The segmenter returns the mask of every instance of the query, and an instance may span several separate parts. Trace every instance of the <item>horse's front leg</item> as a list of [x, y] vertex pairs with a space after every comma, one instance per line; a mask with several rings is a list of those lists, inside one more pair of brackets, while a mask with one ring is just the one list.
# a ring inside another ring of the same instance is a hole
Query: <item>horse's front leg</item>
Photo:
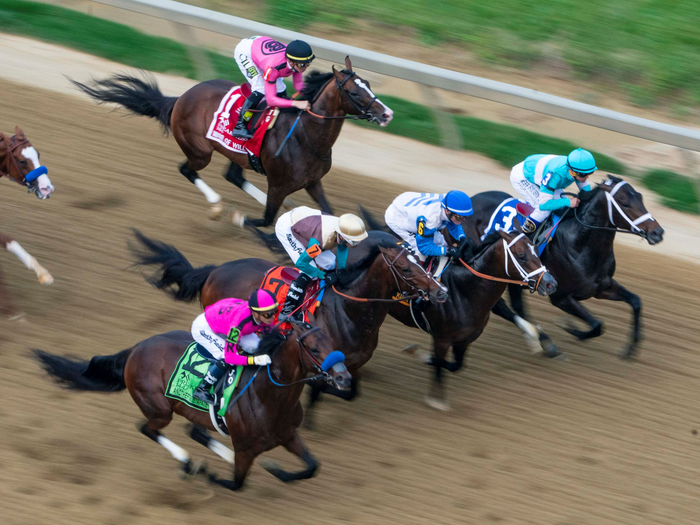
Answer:
[[551, 299], [552, 304], [565, 312], [570, 314], [586, 322], [592, 328], [588, 332], [579, 330], [572, 326], [564, 327], [565, 330], [579, 339], [584, 340], [600, 336], [603, 332], [603, 325], [601, 321], [597, 319], [576, 300], [570, 295]]
[[268, 181], [268, 192], [264, 217], [261, 219], [256, 219], [252, 220], [247, 218], [244, 219], [244, 225], [250, 225], [258, 227], [265, 227], [271, 225], [274, 221], [277, 214], [285, 199], [289, 193], [286, 188], [281, 188], [273, 186], [272, 182]]
[[305, 479], [309, 479], [316, 474], [320, 463], [313, 457], [305, 446], [297, 431], [294, 431], [292, 438], [287, 442], [282, 445], [291, 453], [299, 457], [306, 466], [304, 470], [296, 472], [287, 472], [280, 468], [275, 462], [269, 461], [261, 461], [260, 465], [277, 478], [286, 483], [293, 481]]
[[632, 358], [637, 352], [637, 346], [640, 339], [640, 323], [642, 303], [640, 297], [629, 291], [612, 278], [610, 287], [605, 290], [599, 292], [595, 297], [601, 299], [615, 301], [623, 301], [629, 304], [633, 310], [633, 319], [632, 342], [621, 355], [622, 358]]
[[549, 336], [537, 326], [512, 311], [507, 305], [502, 297], [492, 309], [492, 313], [497, 315], [514, 324], [522, 330], [525, 341], [533, 354], [541, 352], [547, 357], [555, 357], [561, 354]]
[[259, 454], [252, 450], [236, 450], [234, 460], [234, 468], [233, 470], [234, 476], [233, 480], [221, 479], [211, 472], [209, 475], [209, 481], [222, 486], [233, 491], [239, 490], [243, 485], [248, 472], [255, 458]]
[[33, 270], [36, 274], [38, 279], [41, 284], [49, 285], [53, 283], [53, 278], [51, 275], [36, 259], [23, 249], [19, 243], [10, 237], [2, 234], [0, 234], [0, 245], [4, 246], [7, 250], [15, 255], [28, 269]]
[[450, 342], [438, 341], [434, 340], [434, 348], [433, 355], [429, 363], [434, 367], [434, 374], [433, 383], [429, 392], [425, 399], [427, 405], [438, 410], [445, 411], [449, 410], [449, 403], [446, 398], [443, 381], [443, 377], [442, 371], [447, 365], [445, 358], [450, 347]]
[[333, 214], [333, 211], [326, 197], [321, 181], [319, 180], [307, 186], [306, 190], [309, 194], [319, 205], [323, 213]]

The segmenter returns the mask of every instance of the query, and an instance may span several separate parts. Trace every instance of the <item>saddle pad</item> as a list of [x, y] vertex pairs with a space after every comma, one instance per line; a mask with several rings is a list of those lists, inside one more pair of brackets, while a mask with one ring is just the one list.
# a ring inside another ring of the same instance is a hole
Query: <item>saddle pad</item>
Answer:
[[240, 154], [250, 154], [259, 157], [263, 139], [267, 130], [276, 119], [279, 110], [275, 108], [268, 108], [262, 117], [257, 120], [257, 126], [251, 139], [247, 140], [242, 140], [232, 136], [232, 130], [236, 123], [245, 98], [241, 92], [241, 86], [234, 86], [222, 99], [217, 110], [214, 114], [207, 133], [206, 138], [217, 142], [227, 149]]
[[[196, 351], [197, 343], [193, 341], [186, 349], [176, 366], [169, 380], [165, 393], [166, 397], [179, 401], [192, 408], [205, 412], [209, 412], [209, 404], [192, 397], [193, 392], [201, 383], [209, 368], [210, 362]], [[223, 393], [224, 401], [223, 406], [228, 407], [234, 391], [238, 384], [243, 369], [241, 365], [228, 372], [223, 378], [224, 384]]]
[[510, 232], [513, 228], [513, 219], [519, 215], [516, 206], [521, 202], [515, 198], [508, 198], [501, 203], [496, 209], [491, 216], [488, 224], [481, 237], [482, 242], [486, 237], [486, 236], [494, 231], [501, 231]]
[[[285, 301], [290, 285], [299, 276], [299, 270], [282, 266], [276, 266], [269, 270], [265, 275], [260, 288], [270, 291], [276, 298], [278, 303], [282, 305]], [[305, 310], [313, 314], [315, 313], [322, 300], [323, 293], [319, 294], [321, 286], [321, 281], [315, 279], [307, 288], [304, 298], [304, 302], [318, 295]], [[279, 311], [275, 317], [275, 323], [278, 323]]]

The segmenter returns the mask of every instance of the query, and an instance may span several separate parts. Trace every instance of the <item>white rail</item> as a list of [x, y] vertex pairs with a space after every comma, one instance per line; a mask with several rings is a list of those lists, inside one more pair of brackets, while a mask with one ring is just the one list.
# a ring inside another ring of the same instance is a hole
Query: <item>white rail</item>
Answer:
[[493, 101], [613, 131], [700, 152], [700, 131], [641, 118], [573, 101], [534, 90], [482, 78], [337, 43], [237, 17], [169, 0], [92, 0], [98, 3], [112, 6], [218, 33], [241, 38], [257, 35], [265, 35], [284, 41], [303, 39], [309, 43], [318, 57], [342, 64], [345, 56], [350, 55], [354, 65], [359, 68], [435, 87]]

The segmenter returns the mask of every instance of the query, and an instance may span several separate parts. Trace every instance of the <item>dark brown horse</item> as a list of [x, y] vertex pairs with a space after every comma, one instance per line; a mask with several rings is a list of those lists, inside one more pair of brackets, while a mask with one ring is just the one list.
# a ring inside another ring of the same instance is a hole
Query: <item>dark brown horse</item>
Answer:
[[[384, 232], [369, 232], [368, 238], [350, 251], [347, 269], [339, 275], [335, 288], [326, 289], [316, 317], [317, 323], [333, 340], [346, 357], [346, 364], [353, 377], [350, 393], [340, 396], [351, 400], [357, 393], [358, 370], [370, 359], [378, 343], [379, 330], [395, 298], [406, 294], [421, 295], [438, 302], [446, 300], [448, 291], [423, 270], [414, 257], [398, 244], [398, 238]], [[156, 288], [169, 290], [174, 299], [193, 302], [198, 296], [205, 307], [227, 297], [245, 298], [260, 285], [266, 272], [277, 264], [263, 259], [241, 259], [218, 266], [210, 265], [195, 269], [181, 253], [172, 246], [145, 238], [136, 233], [145, 250], [137, 254], [139, 265], [158, 265], [158, 275], [149, 280]], [[339, 394], [321, 384], [313, 385], [312, 402], [316, 400], [322, 391]]]
[[209, 414], [192, 408], [164, 395], [168, 381], [184, 351], [193, 340], [189, 332], [178, 331], [154, 336], [126, 350], [110, 356], [95, 356], [89, 362], [69, 359], [36, 350], [35, 354], [48, 373], [58, 382], [68, 388], [85, 391], [115, 392], [127, 389], [147, 420], [140, 428], [145, 435], [163, 446], [182, 463], [186, 473], [193, 473], [193, 466], [188, 453], [159, 432], [170, 423], [174, 412], [196, 424], [191, 434], [193, 438], [234, 464], [234, 480], [221, 479], [210, 473], [210, 480], [232, 490], [240, 489], [256, 456], [281, 445], [304, 462], [306, 469], [296, 473], [289, 473], [270, 463], [263, 466], [275, 476], [285, 482], [313, 477], [318, 467], [318, 462], [309, 452], [296, 430], [303, 420], [303, 410], [299, 400], [305, 381], [309, 375], [319, 373], [325, 380], [333, 382], [337, 388], [347, 388], [351, 377], [343, 365], [332, 368], [327, 372], [321, 371], [321, 363], [333, 350], [332, 340], [321, 331], [306, 325], [294, 325], [290, 337], [275, 330], [263, 336], [258, 352], [270, 354], [273, 362], [265, 368], [246, 367], [239, 384], [239, 398], [226, 412], [225, 417], [235, 454], [209, 436], [202, 428], [214, 430]]
[[[15, 127], [15, 135], [10, 137], [0, 132], [0, 179], [4, 176], [27, 187], [30, 193], [35, 193], [37, 197], [43, 200], [50, 197], [54, 189], [47, 175], [47, 169], [39, 163], [39, 154], [26, 137], [20, 127]], [[53, 279], [49, 272], [44, 268], [12, 238], [0, 232], [0, 245], [15, 255], [30, 269], [35, 271], [40, 282], [47, 285], [52, 283]], [[0, 315], [16, 318], [21, 315], [11, 297], [0, 272]]]
[[[535, 253], [534, 247], [517, 224], [517, 231], [513, 233], [497, 232], [487, 237], [477, 251], [473, 251], [472, 242], [466, 242], [462, 245], [460, 259], [452, 262], [442, 274], [441, 281], [450, 291], [447, 302], [439, 304], [431, 304], [420, 314], [412, 313], [410, 308], [401, 304], [393, 305], [390, 311], [391, 316], [408, 326], [417, 328], [414, 315], [422, 319], [433, 338], [433, 356], [426, 360], [435, 370], [434, 381], [426, 400], [431, 407], [441, 410], [449, 410], [443, 383], [442, 368], [454, 372], [461, 369], [469, 345], [477, 339], [486, 327], [490, 312], [505, 290], [508, 283], [520, 286], [527, 286], [544, 297], [556, 292], [557, 284]], [[451, 346], [455, 361], [449, 362], [446, 357]]]
[[[572, 326], [566, 327], [567, 331], [581, 340], [599, 336], [603, 331], [603, 324], [581, 305], [580, 301], [592, 298], [627, 302], [633, 309], [633, 319], [631, 341], [621, 356], [627, 358], [636, 354], [640, 336], [641, 301], [639, 297], [622, 286], [613, 277], [616, 266], [615, 255], [613, 250], [616, 233], [632, 233], [645, 239], [652, 245], [662, 242], [664, 230], [651, 216], [644, 205], [642, 195], [628, 183], [611, 175], [591, 191], [579, 193], [580, 205], [568, 211], [563, 217], [555, 235], [542, 254], [541, 258], [558, 282], [558, 289], [550, 298], [551, 303], [565, 312], [585, 321], [591, 328], [587, 331], [579, 330]], [[502, 192], [485, 192], [473, 196], [474, 212], [464, 223], [465, 233], [476, 240], [483, 234], [495, 209], [506, 199], [512, 196]], [[519, 287], [509, 287], [513, 307], [517, 314], [512, 313], [503, 299], [496, 306], [493, 312], [523, 328], [518, 319], [526, 317]]]
[[[101, 103], [109, 102], [120, 104], [134, 113], [157, 119], [166, 131], [171, 130], [187, 160], [180, 168], [181, 173], [201, 190], [212, 205], [212, 216], [218, 217], [223, 209], [218, 195], [200, 179], [197, 173], [209, 164], [214, 151], [218, 151], [232, 162], [225, 176], [227, 180], [248, 192], [266, 206], [263, 219], [247, 221], [254, 226], [267, 226], [272, 224], [285, 197], [304, 188], [326, 213], [332, 213], [321, 183], [322, 177], [330, 170], [332, 162], [332, 147], [338, 137], [347, 114], [386, 125], [392, 120], [393, 112], [372, 93], [367, 82], [353, 72], [350, 60], [346, 58], [344, 70], [325, 73], [313, 72], [305, 80], [305, 87], [299, 99], [311, 101], [311, 111], [300, 115], [300, 109], [282, 110], [273, 129], [268, 131], [263, 142], [260, 159], [268, 180], [267, 197], [245, 180], [241, 170], [251, 168], [249, 156], [231, 151], [205, 137], [213, 116], [225, 94], [236, 84], [225, 80], [212, 80], [198, 84], [179, 97], [164, 97], [154, 81], [121, 75], [95, 82], [95, 87], [73, 82], [83, 91]], [[280, 152], [276, 153], [291, 130], [291, 134]]]

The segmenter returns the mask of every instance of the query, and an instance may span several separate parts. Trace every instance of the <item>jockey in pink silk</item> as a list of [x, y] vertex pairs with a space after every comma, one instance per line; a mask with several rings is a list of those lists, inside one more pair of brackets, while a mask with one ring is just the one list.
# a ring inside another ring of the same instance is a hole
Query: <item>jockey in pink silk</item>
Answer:
[[252, 116], [252, 111], [265, 96], [268, 105], [283, 108], [295, 107], [304, 110], [308, 109], [309, 101], [292, 101], [286, 95], [286, 86], [283, 79], [291, 75], [294, 88], [299, 93], [304, 87], [303, 74], [315, 57], [309, 45], [305, 42], [298, 40], [293, 41], [287, 46], [269, 37], [255, 36], [241, 41], [235, 48], [235, 59], [241, 71], [251, 85], [252, 93], [241, 108], [238, 121], [232, 132], [233, 136], [240, 139], [250, 139], [254, 134], [247, 129], [247, 124]]
[[205, 308], [205, 312], [196, 318], [192, 326], [192, 334], [195, 340], [205, 350], [199, 352], [213, 362], [202, 382], [193, 393], [193, 397], [213, 405], [214, 399], [209, 390], [225, 372], [228, 366], [243, 365], [252, 365], [263, 366], [271, 363], [270, 355], [245, 355], [240, 352], [255, 352], [260, 341], [256, 333], [262, 327], [273, 324], [279, 307], [275, 297], [267, 290], [258, 289], [252, 293], [247, 302], [243, 300], [232, 298], [223, 299]]

